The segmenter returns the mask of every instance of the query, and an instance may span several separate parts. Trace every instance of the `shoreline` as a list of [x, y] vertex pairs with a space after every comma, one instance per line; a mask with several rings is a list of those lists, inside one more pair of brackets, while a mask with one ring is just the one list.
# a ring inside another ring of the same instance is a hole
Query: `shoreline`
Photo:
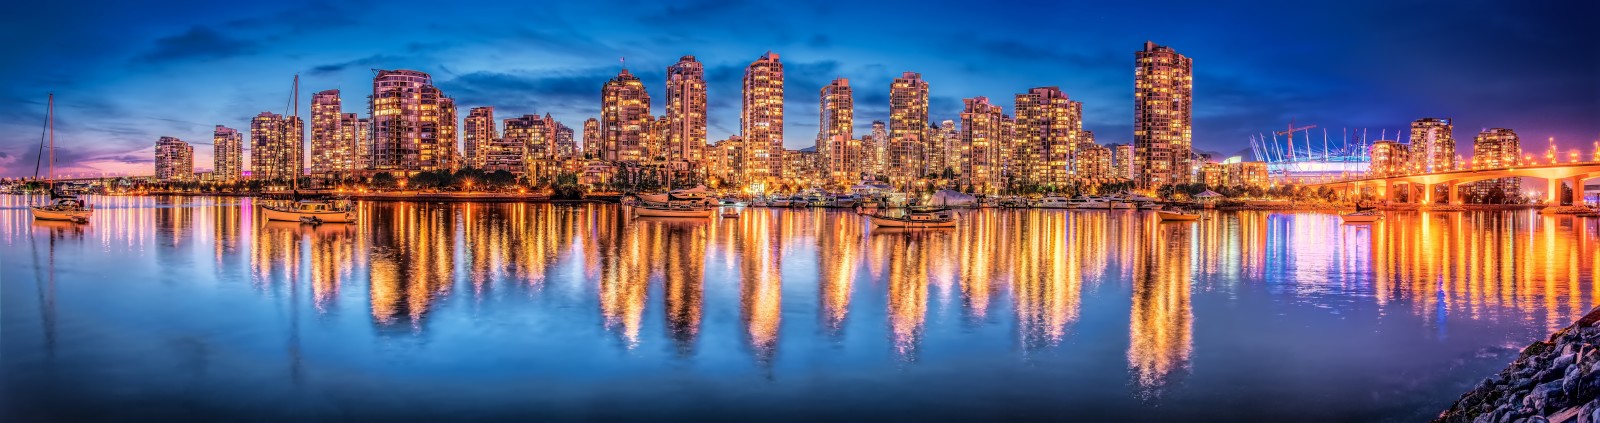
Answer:
[[1546, 339], [1533, 342], [1523, 349], [1516, 359], [1503, 370], [1486, 378], [1457, 400], [1433, 421], [1446, 423], [1547, 421], [1552, 422], [1600, 422], [1600, 373], [1600, 307], [1596, 307], [1570, 325], [1549, 335]]

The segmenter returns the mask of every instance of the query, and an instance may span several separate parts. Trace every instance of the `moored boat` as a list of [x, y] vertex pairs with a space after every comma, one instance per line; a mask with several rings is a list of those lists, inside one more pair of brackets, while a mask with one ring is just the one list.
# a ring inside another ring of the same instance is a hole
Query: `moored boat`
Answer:
[[[53, 122], [54, 117], [53, 108], [53, 94], [50, 94], [47, 109], [46, 129], [48, 134], [48, 155], [49, 159], [46, 177], [46, 188], [51, 202], [46, 205], [29, 207], [35, 219], [51, 221], [68, 221], [78, 223], [86, 223], [94, 211], [77, 197], [58, 193], [55, 186], [53, 166], [55, 161], [55, 156]], [[45, 159], [42, 155], [37, 160]], [[36, 179], [38, 166], [36, 162]]]
[[675, 217], [708, 218], [713, 215], [715, 209], [702, 203], [666, 203], [642, 202], [632, 206], [633, 213], [639, 217]]
[[347, 200], [301, 200], [283, 204], [262, 204], [261, 210], [266, 219], [270, 221], [287, 221], [307, 223], [352, 223], [356, 221], [356, 214], [352, 207]]
[[1158, 217], [1161, 221], [1194, 221], [1199, 219], [1200, 215], [1197, 213], [1173, 210], [1157, 210], [1156, 213]]
[[957, 218], [954, 212], [947, 208], [935, 208], [931, 209], [911, 209], [903, 216], [890, 216], [879, 214], [867, 215], [868, 219], [875, 227], [916, 229], [947, 228], [955, 227]]
[[1348, 223], [1369, 223], [1378, 221], [1384, 217], [1384, 213], [1378, 210], [1377, 207], [1364, 207], [1358, 203], [1354, 212], [1340, 215], [1343, 222]]
[[1053, 196], [1047, 196], [1032, 203], [1031, 207], [1035, 208], [1056, 209], [1069, 209], [1076, 208], [1077, 203], [1070, 199], [1065, 197]]

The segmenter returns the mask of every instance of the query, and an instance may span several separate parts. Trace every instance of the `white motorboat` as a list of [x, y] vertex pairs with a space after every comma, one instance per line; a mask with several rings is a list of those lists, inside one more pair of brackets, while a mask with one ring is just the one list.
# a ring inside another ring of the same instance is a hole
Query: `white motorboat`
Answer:
[[1048, 196], [1033, 202], [1031, 206], [1035, 208], [1056, 209], [1069, 209], [1076, 208], [1078, 203], [1071, 199], [1065, 197], [1053, 196]]
[[790, 199], [786, 197], [773, 197], [767, 202], [768, 206], [773, 207], [790, 207], [791, 203]]
[[956, 214], [948, 208], [936, 208], [932, 209], [911, 209], [903, 216], [890, 216], [878, 214], [868, 215], [868, 219], [875, 227], [916, 229], [947, 228], [955, 227], [957, 219]]
[[850, 208], [854, 206], [858, 201], [858, 196], [851, 194], [834, 196], [833, 207]]

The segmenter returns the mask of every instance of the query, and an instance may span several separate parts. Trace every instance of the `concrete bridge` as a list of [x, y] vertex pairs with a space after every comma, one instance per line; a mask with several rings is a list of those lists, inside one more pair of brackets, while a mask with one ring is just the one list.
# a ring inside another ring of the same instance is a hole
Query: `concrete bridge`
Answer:
[[1547, 181], [1546, 199], [1548, 204], [1558, 204], [1563, 182], [1571, 185], [1576, 199], [1582, 196], [1584, 180], [1600, 177], [1600, 162], [1580, 163], [1567, 163], [1449, 171], [1421, 174], [1369, 177], [1339, 181], [1307, 184], [1308, 187], [1328, 187], [1339, 190], [1344, 190], [1345, 194], [1358, 193], [1365, 188], [1379, 189], [1379, 195], [1387, 201], [1393, 202], [1398, 185], [1404, 185], [1408, 193], [1408, 201], [1415, 203], [1420, 198], [1422, 204], [1436, 204], [1434, 187], [1447, 186], [1448, 204], [1461, 204], [1459, 187], [1472, 182], [1503, 178], [1524, 177], [1543, 179]]

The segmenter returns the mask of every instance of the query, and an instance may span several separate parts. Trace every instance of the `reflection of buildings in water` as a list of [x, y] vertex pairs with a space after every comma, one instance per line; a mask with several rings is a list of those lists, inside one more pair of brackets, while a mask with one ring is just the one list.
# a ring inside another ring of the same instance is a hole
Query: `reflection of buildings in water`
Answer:
[[1463, 213], [1391, 213], [1391, 218], [1371, 226], [1371, 253], [1375, 294], [1380, 305], [1397, 302], [1409, 304], [1413, 313], [1429, 320], [1457, 311], [1475, 319], [1542, 319], [1550, 330], [1564, 325], [1599, 302], [1593, 284], [1594, 258], [1600, 255], [1594, 234], [1582, 227], [1579, 219], [1567, 216], [1546, 216], [1528, 213], [1467, 212]]
[[773, 239], [773, 223], [767, 213], [753, 213], [741, 217], [736, 224], [736, 237], [739, 252], [741, 312], [750, 346], [760, 363], [770, 363], [775, 356], [781, 320], [782, 289], [779, 258], [780, 254], [778, 242]]
[[667, 330], [675, 345], [677, 353], [684, 357], [692, 356], [697, 338], [703, 311], [703, 283], [705, 272], [705, 251], [709, 237], [707, 224], [699, 222], [665, 222], [656, 224], [661, 232], [661, 242], [657, 251], [664, 254], [661, 271], [663, 275]]
[[320, 225], [307, 232], [302, 232], [302, 236], [309, 245], [311, 285], [314, 305], [321, 312], [326, 312], [334, 302], [342, 282], [352, 277], [357, 260], [356, 251], [360, 251], [356, 239], [356, 229], [353, 225], [343, 224], [341, 225]]
[[956, 261], [959, 266], [963, 311], [969, 322], [979, 322], [986, 318], [990, 303], [997, 294], [993, 285], [996, 277], [1006, 265], [996, 262], [1008, 256], [1004, 248], [1009, 247], [1011, 238], [1001, 235], [1014, 232], [1016, 213], [1005, 213], [995, 210], [979, 210], [964, 216], [967, 220], [966, 225], [959, 225], [955, 230]]
[[1031, 215], [1024, 225], [1020, 239], [1014, 240], [1017, 248], [1011, 257], [1012, 283], [1019, 342], [1025, 349], [1054, 346], [1062, 340], [1067, 327], [1078, 319], [1081, 304], [1082, 278], [1080, 271], [1082, 264], [1080, 251], [1069, 251], [1069, 224], [1076, 216], [1066, 213], [1041, 213]]
[[620, 229], [620, 237], [613, 239], [602, 237], [598, 243], [601, 250], [600, 260], [599, 299], [605, 327], [619, 335], [629, 349], [637, 347], [643, 310], [647, 299], [649, 276], [649, 256], [654, 229], [641, 224]]
[[366, 225], [371, 237], [369, 284], [371, 305], [375, 325], [384, 326], [396, 323], [396, 316], [405, 315], [414, 330], [420, 330], [420, 325], [432, 302], [449, 293], [452, 286], [456, 243], [454, 229], [458, 223], [449, 207], [412, 203], [373, 203], [361, 224]]
[[252, 225], [245, 214], [247, 204], [241, 204], [238, 198], [218, 198], [206, 207], [199, 208], [203, 221], [209, 221], [212, 227], [210, 235], [217, 272], [223, 272], [233, 268], [239, 258], [237, 251], [249, 244], [245, 237], [253, 235], [250, 231]]
[[566, 250], [575, 242], [579, 232], [592, 223], [581, 209], [558, 207], [548, 204], [502, 203], [464, 203], [457, 205], [462, 217], [461, 239], [465, 277], [472, 286], [475, 296], [481, 297], [492, 288], [492, 282], [500, 281], [537, 290], [542, 289], [548, 273], [558, 262]]
[[1158, 396], [1162, 388], [1174, 375], [1175, 371], [1187, 369], [1192, 348], [1191, 271], [1190, 263], [1193, 229], [1187, 224], [1176, 225], [1153, 223], [1154, 228], [1147, 238], [1141, 241], [1143, 245], [1141, 253], [1134, 258], [1132, 305], [1130, 315], [1128, 360], [1133, 379], [1143, 394], [1148, 397]]
[[888, 285], [887, 314], [891, 343], [897, 356], [908, 361], [915, 361], [927, 312], [930, 264], [930, 255], [934, 255], [950, 242], [951, 235], [948, 231], [900, 230], [873, 227], [872, 241], [876, 250], [890, 252], [887, 267]]
[[[152, 210], [155, 217], [155, 228], [156, 240], [159, 245], [166, 248], [156, 249], [157, 254], [162, 254], [170, 251], [189, 239], [194, 227], [194, 208], [190, 207], [191, 198], [187, 197], [168, 197], [159, 202]], [[168, 204], [159, 204], [162, 202], [171, 202]]]
[[861, 219], [837, 219], [830, 225], [824, 225], [818, 230], [816, 247], [818, 256], [820, 311], [822, 326], [831, 337], [840, 335], [849, 309], [855, 276], [861, 260], [862, 226]]

